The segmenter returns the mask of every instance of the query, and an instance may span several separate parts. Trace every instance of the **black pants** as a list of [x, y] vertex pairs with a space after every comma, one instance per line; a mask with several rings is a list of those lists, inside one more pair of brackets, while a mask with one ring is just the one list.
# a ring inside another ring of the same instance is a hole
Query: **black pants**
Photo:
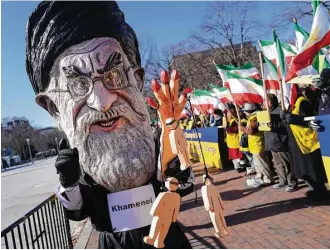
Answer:
[[[154, 247], [150, 245], [144, 243], [143, 237], [149, 235], [150, 226], [138, 229], [124, 232], [116, 233], [101, 232], [99, 238], [99, 243], [98, 248], [101, 249], [129, 249], [127, 248], [134, 249], [154, 249]], [[184, 233], [178, 225], [177, 223], [172, 223], [168, 233], [165, 240], [165, 249], [192, 249], [190, 243], [186, 237]]]

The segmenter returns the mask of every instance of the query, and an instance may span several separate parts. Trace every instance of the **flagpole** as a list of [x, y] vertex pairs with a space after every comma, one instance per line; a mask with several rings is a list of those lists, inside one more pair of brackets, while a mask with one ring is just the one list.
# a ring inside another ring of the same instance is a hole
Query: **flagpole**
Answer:
[[[231, 97], [231, 98], [233, 101], [235, 107], [236, 113], [238, 119], [239, 125], [241, 121], [240, 120], [239, 112], [237, 104], [235, 100], [233, 99], [232, 94], [230, 88], [228, 88], [229, 93]], [[231, 112], [229, 108], [227, 107], [229, 114], [230, 112], [233, 117], [235, 116], [231, 113]], [[216, 62], [213, 60], [214, 65], [216, 66]]]
[[266, 111], [267, 109], [268, 114], [270, 114], [269, 107], [268, 98], [266, 86], [264, 77], [264, 73], [263, 62], [262, 54], [263, 53], [259, 52], [259, 57], [261, 70], [261, 74], [263, 83], [263, 85], [265, 93]]
[[[279, 76], [279, 79], [280, 86], [281, 100], [281, 107], [282, 111], [286, 111], [285, 108], [284, 100], [283, 89], [283, 79], [285, 79], [285, 76], [282, 74], [285, 74], [285, 72], [282, 72], [281, 68], [279, 65], [280, 71], [279, 69], [281, 75], [282, 80]], [[279, 59], [281, 55], [279, 55], [279, 50], [278, 46], [279, 40], [276, 33], [275, 29], [273, 30], [274, 34], [274, 41], [276, 45], [277, 57], [277, 64], [280, 65]], [[283, 51], [282, 52], [283, 54]], [[284, 83], [285, 85], [285, 82]]]
[[282, 111], [286, 111], [285, 108], [284, 99], [283, 88], [282, 84], [282, 80], [279, 80], [280, 84], [280, 88], [281, 100], [281, 107]]
[[238, 106], [235, 100], [233, 99], [232, 94], [230, 89], [228, 88], [230, 95], [234, 103], [235, 108], [237, 117], [238, 119], [239, 125], [241, 122], [239, 112]]

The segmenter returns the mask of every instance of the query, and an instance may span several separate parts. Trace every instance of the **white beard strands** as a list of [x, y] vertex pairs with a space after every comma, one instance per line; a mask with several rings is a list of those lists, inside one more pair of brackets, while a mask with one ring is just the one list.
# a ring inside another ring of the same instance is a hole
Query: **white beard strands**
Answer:
[[[125, 103], [120, 104], [119, 100], [106, 115], [95, 111], [90, 112], [77, 119], [77, 127], [75, 134], [74, 144], [77, 148], [79, 152], [81, 165], [84, 171], [93, 177], [96, 182], [106, 188], [111, 192], [115, 192], [137, 187], [147, 183], [155, 172], [155, 147], [152, 134], [145, 123], [141, 123], [142, 118], [138, 115]], [[126, 121], [125, 127], [118, 129], [113, 132], [101, 134], [89, 134], [89, 128], [90, 124], [104, 116], [112, 117], [118, 115], [122, 116]]]

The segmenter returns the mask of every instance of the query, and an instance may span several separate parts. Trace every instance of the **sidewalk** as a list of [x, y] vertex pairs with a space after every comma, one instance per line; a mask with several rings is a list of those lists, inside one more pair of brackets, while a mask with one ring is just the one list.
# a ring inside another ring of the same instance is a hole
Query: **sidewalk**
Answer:
[[[297, 192], [291, 193], [287, 193], [284, 189], [274, 190], [271, 186], [263, 188], [248, 188], [245, 184], [245, 180], [249, 177], [245, 177], [243, 173], [238, 173], [234, 171], [228, 171], [220, 173], [218, 169], [210, 169], [216, 185], [225, 204], [225, 217], [228, 225], [231, 231], [231, 235], [219, 240], [213, 236], [214, 230], [210, 220], [209, 215], [204, 209], [200, 191], [201, 183], [201, 177], [203, 173], [202, 166], [194, 167], [198, 192], [197, 204], [195, 204], [195, 195], [194, 193], [182, 199], [181, 207], [178, 221], [183, 227], [187, 236], [191, 243], [193, 248], [312, 248], [319, 248], [323, 249], [330, 248], [330, 200], [327, 204], [323, 203], [313, 204], [306, 199], [303, 194], [307, 189], [305, 184], [301, 183], [301, 187]], [[98, 233], [93, 230], [86, 248], [97, 248]]]

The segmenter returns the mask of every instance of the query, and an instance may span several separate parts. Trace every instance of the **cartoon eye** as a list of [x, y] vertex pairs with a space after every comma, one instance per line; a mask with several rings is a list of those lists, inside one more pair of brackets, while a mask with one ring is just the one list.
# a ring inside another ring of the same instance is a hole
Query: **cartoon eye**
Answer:
[[87, 94], [89, 90], [91, 85], [89, 79], [85, 77], [78, 77], [74, 79], [71, 85], [71, 88], [74, 93], [79, 96], [83, 96]]
[[121, 86], [121, 75], [119, 70], [115, 69], [105, 73], [104, 76], [104, 81], [108, 88], [112, 89], [116, 88], [120, 88]]

